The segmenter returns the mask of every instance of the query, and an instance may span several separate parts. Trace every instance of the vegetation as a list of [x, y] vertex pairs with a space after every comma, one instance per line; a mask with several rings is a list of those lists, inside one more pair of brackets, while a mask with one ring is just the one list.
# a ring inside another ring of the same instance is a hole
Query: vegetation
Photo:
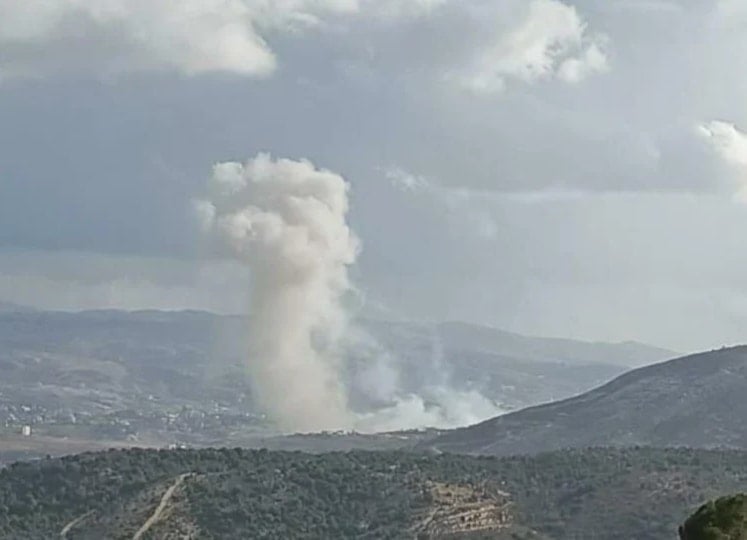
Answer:
[[181, 450], [120, 450], [14, 464], [0, 472], [0, 538], [37, 539], [58, 537], [65, 525], [82, 516], [88, 516], [69, 532], [66, 538], [131, 538], [180, 475], [188, 475], [174, 495], [166, 516], [155, 529], [152, 538], [163, 538], [167, 530], [191, 530], [195, 538], [371, 538], [413, 538], [435, 505], [433, 485], [474, 490], [463, 499], [506, 501], [507, 522], [516, 524], [516, 538], [591, 539], [671, 539], [689, 509], [722, 494], [747, 490], [747, 452], [671, 449], [667, 450], [641, 448], [562, 451], [531, 457], [500, 458], [379, 452], [334, 453], [319, 455], [234, 449]]
[[680, 529], [680, 539], [685, 540], [747, 540], [747, 495], [742, 494], [731, 496], [723, 497], [705, 504], [692, 516], [684, 524]]

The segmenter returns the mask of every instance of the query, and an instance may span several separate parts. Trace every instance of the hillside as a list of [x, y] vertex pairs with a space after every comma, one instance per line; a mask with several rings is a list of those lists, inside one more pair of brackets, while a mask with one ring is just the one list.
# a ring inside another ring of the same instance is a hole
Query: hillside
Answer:
[[577, 397], [512, 413], [465, 428], [449, 431], [423, 445], [449, 452], [502, 455], [534, 453], [560, 448], [598, 446], [628, 446], [632, 445], [747, 448], [747, 360], [747, 347], [735, 347], [685, 357], [626, 373], [609, 383]]
[[537, 361], [569, 363], [579, 365], [593, 365], [598, 364], [617, 365], [633, 368], [656, 362], [675, 355], [674, 352], [632, 341], [617, 343], [589, 342], [567, 339], [527, 336], [488, 327], [458, 322], [447, 322], [436, 325], [436, 330], [448, 347], [454, 350], [480, 350], [494, 353], [499, 352], [503, 355]]
[[[488, 327], [456, 322], [433, 324], [401, 322], [396, 323], [370, 320], [364, 322], [364, 329], [377, 340], [383, 350], [392, 354], [404, 394], [426, 395], [428, 388], [443, 386], [456, 391], [475, 390], [509, 410], [517, 409], [575, 395], [599, 385], [632, 368], [673, 358], [678, 355], [670, 351], [637, 343], [595, 343], [549, 338], [525, 336]], [[363, 357], [362, 362], [364, 366], [371, 363], [371, 358]], [[354, 366], [357, 358], [353, 355], [352, 362]]]
[[514, 540], [592, 540], [671, 540], [686, 516], [708, 499], [747, 488], [747, 452], [642, 449], [563, 451], [534, 457], [498, 458], [377, 452], [310, 454], [227, 449], [156, 451], [152, 450], [112, 451], [15, 464], [0, 472], [0, 538], [26, 539], [189, 538], [193, 539], [296, 538], [430, 538]]
[[[250, 320], [201, 312], [143, 312], [95, 311], [72, 313], [35, 311], [6, 305], [0, 311], [0, 433], [5, 438], [19, 433], [23, 425], [33, 426], [35, 435], [60, 439], [121, 441], [121, 445], [182, 443], [194, 445], [252, 445], [257, 432], [266, 427], [252, 402], [245, 362], [246, 336]], [[643, 346], [588, 344], [528, 338], [487, 328], [452, 323], [441, 325], [368, 321], [351, 351], [346, 375], [352, 406], [361, 414], [391, 406], [397, 399], [415, 397], [431, 408], [464, 411], [454, 415], [449, 425], [461, 425], [488, 417], [502, 409], [515, 409], [580, 393], [625, 371], [628, 364], [666, 358], [669, 352]], [[473, 398], [477, 405], [448, 402], [454, 396]], [[58, 452], [52, 444], [47, 452]]]

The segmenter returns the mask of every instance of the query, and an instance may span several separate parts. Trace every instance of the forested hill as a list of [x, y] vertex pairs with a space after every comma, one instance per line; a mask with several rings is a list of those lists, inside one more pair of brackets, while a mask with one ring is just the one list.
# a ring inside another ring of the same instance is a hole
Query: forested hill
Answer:
[[268, 538], [277, 539], [311, 538], [328, 539], [444, 538], [646, 540], [671, 539], [687, 515], [706, 499], [747, 489], [747, 453], [697, 450], [609, 449], [557, 452], [531, 457], [498, 458], [404, 453], [361, 452], [314, 455], [295, 453], [222, 449], [218, 450], [122, 450], [15, 464], [0, 472], [0, 538], [24, 539], [189, 538], [224, 539]]

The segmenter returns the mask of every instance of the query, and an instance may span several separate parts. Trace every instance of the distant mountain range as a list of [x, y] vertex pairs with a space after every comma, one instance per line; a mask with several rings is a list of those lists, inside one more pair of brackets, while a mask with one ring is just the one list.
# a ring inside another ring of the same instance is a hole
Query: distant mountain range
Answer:
[[607, 364], [629, 367], [638, 367], [676, 356], [672, 351], [632, 341], [618, 343], [590, 342], [558, 338], [532, 337], [488, 327], [458, 322], [447, 322], [436, 325], [436, 331], [451, 350], [469, 350], [486, 352], [541, 362], [556, 362], [579, 365]]
[[534, 407], [491, 419], [472, 426], [445, 432], [433, 440], [424, 442], [420, 447], [458, 453], [502, 455], [531, 454], [561, 448], [580, 448], [592, 446], [628, 446], [645, 445], [666, 447], [681, 446], [707, 448], [747, 448], [747, 346], [740, 346], [688, 356], [631, 371], [600, 387], [573, 398]]
[[[0, 405], [39, 406], [62, 415], [104, 413], [118, 410], [186, 407], [256, 413], [252, 405], [244, 358], [249, 319], [199, 312], [123, 311], [46, 312], [5, 304], [0, 310]], [[426, 403], [448, 392], [476, 393], [497, 404], [497, 408], [509, 410], [571, 396], [604, 382], [634, 366], [660, 361], [675, 355], [669, 351], [633, 343], [611, 344], [527, 337], [479, 326], [451, 323], [437, 325], [364, 320], [350, 349], [347, 378], [353, 404], [361, 411], [386, 404], [391, 395], [373, 398], [364, 391], [378, 384], [376, 369], [381, 363], [387, 376], [396, 380], [386, 382], [401, 396], [421, 396]]]
[[[672, 351], [636, 343], [590, 343], [578, 341], [524, 336], [487, 327], [455, 322], [435, 324], [364, 320], [359, 322], [364, 332], [373, 337], [379, 345], [379, 351], [392, 357], [393, 367], [398, 374], [401, 393], [428, 396], [427, 389], [442, 387], [450, 391], [463, 392], [474, 391], [497, 403], [506, 411], [575, 395], [609, 380], [633, 367], [654, 363], [677, 356]], [[372, 363], [371, 355], [361, 358], [353, 351], [350, 360], [353, 370], [363, 370]]]
[[0, 300], [0, 313], [27, 313], [37, 311], [35, 308], [11, 302], [4, 301]]

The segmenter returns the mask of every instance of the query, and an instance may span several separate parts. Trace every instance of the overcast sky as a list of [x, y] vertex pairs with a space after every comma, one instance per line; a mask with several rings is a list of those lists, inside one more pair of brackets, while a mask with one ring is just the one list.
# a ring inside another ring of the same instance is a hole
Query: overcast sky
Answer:
[[194, 208], [216, 161], [249, 159], [262, 150], [278, 157], [304, 158], [344, 176], [351, 186], [350, 221], [363, 245], [353, 276], [371, 311], [383, 316], [436, 320], [459, 319], [531, 334], [599, 340], [637, 340], [688, 351], [747, 341], [747, 23], [747, 0], [188, 0], [0, 0], [0, 300], [53, 308], [199, 308], [235, 312], [247, 306], [248, 275], [234, 264], [210, 259], [201, 243]]

